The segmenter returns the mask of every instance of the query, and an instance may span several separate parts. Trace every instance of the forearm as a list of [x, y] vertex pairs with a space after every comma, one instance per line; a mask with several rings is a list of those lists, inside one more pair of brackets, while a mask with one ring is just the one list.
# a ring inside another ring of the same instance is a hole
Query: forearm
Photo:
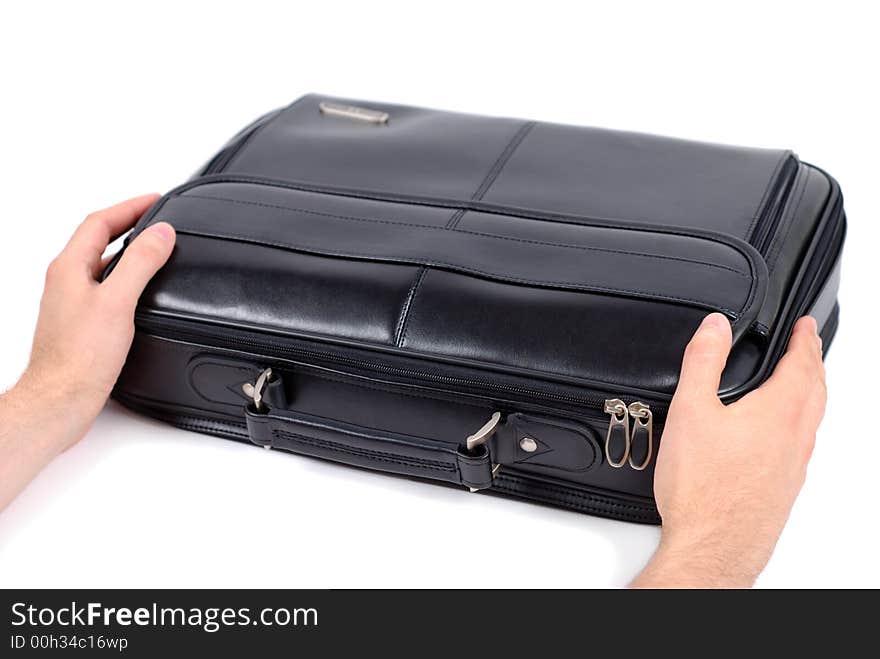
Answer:
[[41, 383], [26, 373], [15, 387], [0, 396], [0, 510], [6, 507], [29, 482], [51, 461], [88, 428], [88, 422], [83, 420], [83, 413], [61, 397], [55, 396]]

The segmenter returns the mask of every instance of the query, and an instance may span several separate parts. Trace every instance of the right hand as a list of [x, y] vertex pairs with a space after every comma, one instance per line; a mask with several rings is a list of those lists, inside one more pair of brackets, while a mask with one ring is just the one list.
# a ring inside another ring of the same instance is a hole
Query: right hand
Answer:
[[787, 351], [765, 384], [731, 405], [723, 405], [716, 394], [731, 345], [731, 327], [722, 314], [711, 314], [705, 318], [685, 351], [680, 380], [667, 417], [655, 471], [655, 496], [663, 524], [660, 546], [650, 564], [632, 585], [638, 587], [750, 587], [769, 559], [803, 483], [826, 401], [824, 369], [816, 322], [812, 317], [801, 318], [795, 326]]

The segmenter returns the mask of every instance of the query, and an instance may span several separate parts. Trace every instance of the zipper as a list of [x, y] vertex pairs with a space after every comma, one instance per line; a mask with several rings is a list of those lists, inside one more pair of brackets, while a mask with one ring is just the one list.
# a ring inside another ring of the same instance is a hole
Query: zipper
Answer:
[[228, 145], [220, 150], [204, 168], [199, 176], [204, 176], [220, 172], [224, 169], [250, 138], [254, 135], [257, 130], [270, 121], [282, 111], [280, 110], [274, 110], [259, 117], [240, 131], [233, 137]]
[[[168, 339], [200, 343], [213, 347], [254, 352], [267, 358], [292, 358], [302, 361], [307, 365], [333, 364], [394, 377], [404, 382], [419, 385], [441, 384], [448, 387], [473, 391], [483, 394], [511, 394], [541, 401], [563, 402], [601, 412], [604, 408], [606, 394], [588, 391], [575, 395], [549, 383], [544, 387], [528, 386], [475, 377], [439, 374], [413, 368], [396, 366], [386, 363], [345, 354], [325, 348], [319, 349], [306, 348], [283, 337], [272, 335], [270, 340], [258, 332], [213, 327], [181, 319], [159, 318], [139, 313], [136, 317], [136, 324], [140, 330]], [[668, 409], [668, 403], [656, 402], [653, 408], [658, 411]]]
[[[138, 328], [171, 340], [193, 341], [215, 347], [256, 352], [269, 358], [294, 358], [308, 362], [330, 363], [393, 376], [420, 385], [427, 383], [487, 392], [500, 392], [520, 395], [532, 399], [556, 401], [573, 404], [593, 410], [602, 410], [610, 416], [605, 442], [605, 455], [610, 467], [620, 468], [628, 463], [633, 470], [641, 471], [647, 467], [653, 455], [653, 412], [668, 410], [668, 404], [656, 403], [652, 406], [642, 401], [635, 401], [627, 405], [621, 398], [608, 399], [589, 392], [576, 396], [559, 391], [519, 386], [493, 380], [435, 374], [411, 368], [403, 368], [375, 361], [347, 356], [328, 350], [316, 350], [293, 345], [282, 337], [273, 337], [271, 342], [253, 332], [225, 329], [216, 329], [180, 319], [161, 319], [138, 314], [135, 321]], [[632, 457], [633, 441], [646, 441], [645, 457], [638, 465]], [[612, 445], [623, 441], [622, 456], [617, 460]], [[267, 379], [271, 370], [267, 369], [263, 374]], [[634, 424], [630, 431], [630, 420]]]
[[762, 256], [766, 256], [770, 246], [776, 234], [776, 230], [783, 215], [784, 210], [794, 184], [799, 167], [799, 163], [793, 155], [789, 154], [769, 194], [769, 200], [756, 224], [749, 241]]

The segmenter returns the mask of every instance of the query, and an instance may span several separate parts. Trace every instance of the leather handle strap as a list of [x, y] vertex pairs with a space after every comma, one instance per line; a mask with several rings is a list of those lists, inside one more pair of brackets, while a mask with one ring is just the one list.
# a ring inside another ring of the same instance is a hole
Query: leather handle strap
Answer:
[[462, 445], [409, 435], [372, 429], [294, 411], [273, 408], [258, 410], [250, 404], [245, 413], [249, 438], [255, 444], [269, 448], [277, 448], [300, 454], [328, 459], [352, 465], [405, 475], [434, 479], [466, 486], [473, 489], [484, 489], [492, 484], [492, 465], [488, 450], [484, 445], [469, 451]]

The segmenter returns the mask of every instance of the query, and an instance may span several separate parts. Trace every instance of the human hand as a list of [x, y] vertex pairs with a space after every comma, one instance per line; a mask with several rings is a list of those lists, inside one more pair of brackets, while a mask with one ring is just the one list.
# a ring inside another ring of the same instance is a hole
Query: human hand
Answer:
[[803, 483], [826, 401], [824, 369], [816, 322], [812, 317], [801, 318], [795, 326], [786, 353], [769, 379], [762, 386], [730, 405], [724, 406], [717, 396], [721, 375], [731, 347], [731, 328], [725, 316], [715, 313], [706, 317], [686, 349], [680, 380], [667, 417], [655, 468], [655, 496], [663, 524], [660, 546], [647, 567], [632, 583], [633, 587], [750, 587], [767, 563]]
[[0, 399], [0, 509], [50, 460], [82, 437], [104, 405], [121, 370], [134, 334], [133, 314], [139, 297], [149, 280], [167, 260], [174, 246], [176, 232], [166, 223], [157, 223], [139, 235], [128, 247], [109, 277], [99, 284], [98, 278], [108, 262], [101, 256], [109, 243], [130, 228], [159, 196], [152, 194], [135, 198], [89, 215], [77, 229], [68, 244], [48, 268], [29, 364], [18, 384]]

